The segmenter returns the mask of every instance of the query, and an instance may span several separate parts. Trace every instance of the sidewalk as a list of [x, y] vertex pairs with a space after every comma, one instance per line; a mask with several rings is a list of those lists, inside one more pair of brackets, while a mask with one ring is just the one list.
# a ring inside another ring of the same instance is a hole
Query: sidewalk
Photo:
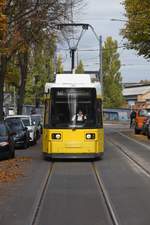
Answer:
[[117, 129], [118, 128], [121, 133], [133, 139], [148, 145], [150, 145], [150, 140], [147, 138], [148, 137], [142, 134], [135, 134], [134, 132], [134, 128], [130, 128], [130, 121], [104, 121], [104, 126], [108, 126], [112, 125], [114, 127], [115, 125]]
[[119, 125], [123, 126], [125, 128], [129, 128], [130, 126], [130, 121], [104, 121], [104, 126], [107, 125], [117, 125], [115, 126]]
[[129, 137], [133, 139], [148, 145], [150, 145], [150, 141], [147, 137], [146, 135], [140, 134], [135, 134], [134, 132], [134, 128], [127, 128], [129, 129], [121, 130], [120, 131], [120, 132]]

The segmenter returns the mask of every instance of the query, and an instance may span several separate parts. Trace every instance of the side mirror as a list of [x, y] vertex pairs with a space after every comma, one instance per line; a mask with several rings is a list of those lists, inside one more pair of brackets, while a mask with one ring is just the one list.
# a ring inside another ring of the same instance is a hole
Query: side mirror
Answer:
[[34, 125], [36, 125], [36, 122], [34, 121], [31, 123]]

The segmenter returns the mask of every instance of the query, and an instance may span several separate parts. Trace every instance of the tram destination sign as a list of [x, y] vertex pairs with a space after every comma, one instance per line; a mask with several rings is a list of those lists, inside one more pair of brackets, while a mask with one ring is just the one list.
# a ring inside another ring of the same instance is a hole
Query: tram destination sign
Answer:
[[52, 92], [56, 94], [54, 95], [58, 97], [63, 97], [71, 95], [72, 96], [79, 96], [90, 97], [93, 92], [94, 89], [92, 88], [88, 89], [90, 88], [79, 89], [78, 87], [78, 89], [72, 88], [57, 88], [52, 90], [55, 92]]

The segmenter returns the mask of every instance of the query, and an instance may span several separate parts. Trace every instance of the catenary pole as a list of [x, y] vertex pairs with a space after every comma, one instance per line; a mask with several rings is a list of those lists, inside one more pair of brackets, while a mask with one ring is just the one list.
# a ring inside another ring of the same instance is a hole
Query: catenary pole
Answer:
[[103, 66], [102, 68], [103, 63], [102, 60], [103, 56], [102, 41], [102, 36], [99, 36], [99, 44], [100, 50], [99, 51], [100, 65], [99, 76], [100, 76], [99, 80], [100, 80], [102, 91], [102, 95], [103, 93]]

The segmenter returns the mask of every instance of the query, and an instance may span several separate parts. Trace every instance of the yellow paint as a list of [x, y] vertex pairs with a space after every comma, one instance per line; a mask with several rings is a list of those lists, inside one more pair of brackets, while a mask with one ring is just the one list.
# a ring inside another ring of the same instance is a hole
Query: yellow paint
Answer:
[[[78, 129], [74, 130], [70, 129], [43, 129], [43, 152], [46, 153], [51, 154], [56, 153], [54, 154], [60, 153], [64, 154], [65, 153], [73, 154], [74, 153], [102, 153], [104, 150], [104, 130], [102, 129]], [[95, 133], [95, 139], [86, 140], [86, 134], [89, 133]], [[52, 139], [52, 134], [55, 133], [60, 133], [61, 135], [61, 139], [59, 140]]]

